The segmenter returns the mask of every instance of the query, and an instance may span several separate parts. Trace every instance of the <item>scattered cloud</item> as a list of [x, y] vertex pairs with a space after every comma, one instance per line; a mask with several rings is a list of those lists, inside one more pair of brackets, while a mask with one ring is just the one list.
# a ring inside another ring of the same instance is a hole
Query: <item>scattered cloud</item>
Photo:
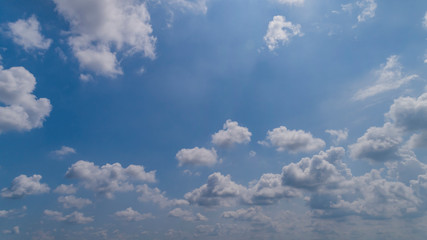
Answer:
[[301, 27], [299, 24], [293, 25], [291, 21], [286, 21], [284, 16], [277, 15], [273, 17], [273, 20], [269, 22], [267, 32], [264, 37], [264, 41], [265, 41], [270, 51], [272, 51], [277, 48], [280, 44], [284, 45], [290, 42], [291, 38], [297, 36], [303, 36], [303, 33], [301, 31]]
[[130, 165], [126, 168], [123, 168], [120, 163], [106, 164], [100, 167], [91, 162], [84, 161], [80, 160], [71, 166], [66, 173], [66, 177], [79, 180], [83, 187], [93, 191], [97, 194], [105, 196], [108, 198], [113, 198], [114, 192], [119, 191], [123, 192], [135, 189], [131, 181], [155, 182], [155, 171], [145, 172], [144, 166], [138, 165]]
[[212, 135], [212, 143], [219, 146], [224, 147], [229, 147], [235, 144], [245, 144], [250, 142], [252, 133], [245, 127], [240, 126], [239, 127], [238, 122], [230, 120], [226, 120], [226, 122], [223, 126], [223, 130], [220, 130], [216, 133]]
[[79, 198], [72, 195], [67, 195], [69, 196], [61, 196], [58, 198], [58, 202], [62, 204], [64, 208], [75, 208], [80, 209], [88, 205], [92, 204], [92, 201], [88, 200], [90, 199]]
[[175, 208], [168, 213], [169, 216], [174, 217], [181, 219], [185, 221], [193, 222], [194, 221], [207, 221], [208, 219], [204, 216], [202, 214], [198, 213], [195, 215], [190, 211], [184, 210], [180, 208]]
[[0, 133], [6, 131], [14, 130], [21, 131], [28, 131], [34, 128], [38, 128], [42, 127], [45, 118], [49, 116], [52, 108], [49, 99], [43, 98], [38, 99], [31, 93], [35, 90], [36, 81], [35, 77], [23, 67], [13, 67], [9, 69], [4, 69], [0, 65], [0, 102], [3, 103], [0, 107]]
[[63, 213], [56, 211], [48, 210], [44, 210], [44, 215], [53, 220], [60, 222], [65, 222], [73, 224], [86, 224], [94, 221], [93, 217], [85, 217], [83, 214], [83, 213], [75, 211], [73, 213], [64, 216]]
[[309, 152], [317, 150], [321, 148], [325, 147], [326, 143], [321, 139], [313, 137], [311, 133], [304, 132], [303, 130], [290, 130], [283, 126], [279, 127], [267, 132], [267, 136], [265, 141], [258, 142], [263, 145], [270, 145], [277, 147], [277, 151], [289, 151], [292, 153], [305, 152]]
[[136, 191], [137, 192], [141, 194], [138, 198], [139, 201], [144, 202], [150, 202], [154, 203], [158, 205], [162, 208], [171, 207], [179, 205], [189, 205], [188, 201], [181, 199], [169, 199], [165, 196], [165, 192], [162, 192], [160, 189], [156, 188], [151, 188], [147, 185], [145, 184], [143, 185], [137, 186]]
[[358, 22], [365, 22], [367, 19], [375, 17], [375, 11], [377, 7], [375, 0], [363, 0], [356, 2], [356, 4], [359, 8], [362, 8], [362, 12], [357, 16]]
[[114, 215], [127, 221], [139, 221], [151, 218], [153, 218], [152, 214], [148, 213], [146, 214], [142, 214], [137, 211], [134, 210], [130, 207], [122, 211], [117, 211]]
[[278, 3], [292, 5], [302, 5], [304, 4], [304, 0], [276, 0]]
[[336, 139], [334, 139], [334, 144], [338, 144], [342, 141], [345, 141], [347, 139], [348, 135], [348, 129], [340, 130], [335, 130], [329, 129], [324, 131], [329, 134]]
[[252, 208], [244, 209], [239, 209], [235, 211], [229, 211], [223, 212], [222, 217], [225, 218], [233, 219], [239, 221], [244, 221], [252, 223], [252, 224], [263, 225], [271, 224], [272, 220], [272, 219], [264, 214], [261, 207], [250, 207]]
[[369, 97], [371, 97], [384, 92], [400, 88], [403, 85], [418, 77], [419, 76], [414, 74], [412, 75], [405, 75], [402, 71], [403, 67], [399, 62], [399, 56], [393, 55], [387, 58], [387, 63], [381, 66], [381, 68], [375, 71], [374, 75], [377, 80], [375, 81], [374, 85], [364, 89], [357, 91], [355, 95], [353, 96], [353, 100], [363, 100]]
[[34, 175], [30, 177], [29, 177], [25, 175], [21, 175], [13, 179], [10, 187], [8, 188], [3, 188], [1, 191], [1, 196], [5, 198], [18, 199], [28, 195], [32, 195], [41, 194], [49, 192], [50, 188], [45, 184], [40, 183], [40, 181], [42, 177], [41, 175]]
[[41, 28], [40, 24], [34, 14], [30, 18], [26, 19], [20, 19], [17, 21], [8, 23], [9, 29], [14, 42], [19, 45], [23, 47], [26, 51], [34, 49], [41, 49], [45, 50], [49, 48], [52, 42], [52, 39], [46, 39], [41, 33]]
[[207, 4], [207, 0], [168, 0], [168, 3], [177, 8], [179, 8], [182, 10], [189, 10], [193, 12], [199, 12], [205, 14], [206, 14], [208, 9]]
[[71, 154], [75, 154], [76, 152], [76, 150], [74, 148], [66, 146], [62, 146], [60, 149], [54, 151], [53, 150], [51, 154], [59, 158], [62, 158], [66, 156]]
[[55, 193], [62, 194], [75, 194], [77, 192], [77, 188], [72, 184], [68, 185], [62, 184], [58, 186], [54, 191]]
[[216, 150], [213, 148], [210, 150], [205, 148], [201, 148], [195, 147], [196, 148], [188, 149], [181, 149], [176, 155], [176, 157], [179, 163], [179, 166], [188, 165], [208, 166], [212, 166], [216, 164], [218, 162]]
[[415, 131], [422, 131], [427, 130], [427, 93], [423, 93], [422, 95], [417, 98], [407, 97], [402, 97], [395, 99], [393, 104], [391, 106], [389, 112], [385, 114], [386, 118], [390, 120], [398, 127], [410, 132]]

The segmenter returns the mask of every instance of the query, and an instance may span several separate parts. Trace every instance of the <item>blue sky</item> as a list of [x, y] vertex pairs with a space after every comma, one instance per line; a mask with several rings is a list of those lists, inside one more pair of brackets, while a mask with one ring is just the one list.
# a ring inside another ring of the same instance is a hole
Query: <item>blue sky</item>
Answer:
[[427, 102], [425, 65], [427, 61], [427, 3], [423, 1], [373, 0], [325, 1], [305, 0], [74, 0], [16, 0], [0, 2], [0, 239], [367, 239], [424, 239], [427, 220]]

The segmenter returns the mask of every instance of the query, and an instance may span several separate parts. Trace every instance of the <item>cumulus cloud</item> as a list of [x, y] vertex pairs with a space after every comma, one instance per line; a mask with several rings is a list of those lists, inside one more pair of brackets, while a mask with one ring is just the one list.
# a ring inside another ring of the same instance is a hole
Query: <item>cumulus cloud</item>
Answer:
[[14, 42], [19, 45], [23, 47], [26, 51], [33, 49], [48, 49], [52, 42], [52, 39], [46, 39], [41, 33], [41, 27], [39, 22], [34, 15], [29, 18], [25, 20], [26, 19], [21, 19], [15, 22], [8, 23], [9, 29]]
[[52, 152], [51, 154], [59, 158], [62, 158], [67, 155], [74, 154], [76, 153], [76, 150], [74, 148], [66, 146], [62, 146], [61, 148]]
[[362, 8], [362, 12], [358, 15], [357, 20], [358, 18], [358, 22], [365, 22], [367, 19], [372, 18], [375, 16], [375, 11], [377, 7], [375, 0], [361, 0], [363, 1], [359, 1], [355, 4], [360, 8]]
[[208, 219], [204, 216], [202, 214], [198, 213], [195, 215], [190, 211], [184, 210], [180, 208], [175, 208], [168, 213], [169, 216], [179, 218], [185, 221], [193, 222], [194, 221], [207, 221]]
[[223, 147], [228, 147], [233, 145], [234, 144], [243, 144], [248, 143], [250, 142], [252, 133], [245, 127], [240, 126], [239, 127], [238, 122], [230, 120], [226, 120], [226, 122], [223, 126], [223, 130], [220, 130], [216, 133], [212, 135], [212, 143]]
[[279, 44], [285, 45], [290, 41], [292, 37], [299, 36], [303, 36], [303, 33], [301, 31], [301, 27], [299, 24], [293, 25], [291, 21], [286, 21], [285, 17], [279, 15], [273, 17], [273, 20], [269, 22], [267, 32], [265, 36], [264, 35], [264, 40], [266, 44], [270, 51], [272, 51], [279, 46]]
[[54, 191], [55, 193], [62, 194], [75, 194], [77, 192], [77, 188], [72, 184], [68, 185], [62, 184], [58, 186]]
[[58, 198], [58, 202], [62, 204], [64, 208], [75, 208], [80, 209], [88, 205], [92, 204], [92, 201], [88, 200], [90, 199], [79, 198], [72, 195], [67, 195], [69, 196], [61, 196]]
[[370, 127], [362, 137], [358, 138], [357, 142], [349, 146], [350, 152], [350, 156], [356, 159], [366, 159], [375, 162], [382, 162], [394, 160], [401, 158], [399, 151], [402, 140], [402, 132], [391, 123], [387, 123], [382, 127]]
[[63, 0], [54, 0], [56, 6], [56, 10], [70, 23], [71, 31], [71, 35], [68, 40], [75, 56], [79, 61], [81, 68], [94, 72], [99, 75], [113, 77], [122, 74], [122, 70], [117, 59], [117, 52], [123, 53], [124, 56], [141, 53], [146, 57], [155, 58], [155, 46], [156, 38], [152, 36], [152, 28], [150, 24], [150, 16], [145, 4], [134, 0], [113, 0], [109, 1], [99, 0], [77, 0], [73, 1]]
[[138, 197], [138, 200], [142, 202], [150, 202], [154, 203], [158, 205], [162, 208], [171, 207], [179, 205], [189, 205], [188, 201], [181, 199], [170, 199], [165, 196], [165, 192], [162, 192], [160, 189], [156, 188], [151, 188], [147, 185], [146, 184], [138, 186], [137, 185], [136, 192], [141, 193], [140, 197]]
[[13, 179], [10, 187], [8, 188], [3, 188], [1, 191], [1, 196], [5, 198], [19, 199], [27, 195], [32, 195], [41, 194], [49, 192], [50, 188], [45, 184], [40, 183], [40, 181], [42, 177], [41, 175], [34, 175], [30, 177], [29, 177], [25, 175], [21, 175]]
[[398, 127], [402, 128], [407, 131], [421, 131], [427, 130], [427, 92], [417, 98], [407, 97], [402, 97], [395, 99], [393, 104], [391, 106], [389, 112], [384, 115], [389, 119]]
[[130, 207], [122, 211], [117, 211], [114, 215], [118, 217], [124, 219], [127, 221], [139, 221], [144, 220], [149, 218], [153, 218], [152, 214], [148, 213], [146, 214], [142, 214], [137, 211], [134, 210]]
[[335, 144], [337, 144], [342, 141], [345, 141], [347, 139], [348, 135], [348, 129], [340, 130], [335, 130], [329, 129], [324, 131], [329, 134], [333, 137], [335, 138], [334, 141]]
[[53, 220], [61, 222], [65, 222], [73, 224], [86, 224], [94, 221], [93, 217], [85, 217], [83, 214], [83, 213], [75, 211], [73, 213], [64, 216], [63, 213], [56, 211], [48, 210], [44, 210], [44, 215]]
[[374, 75], [377, 80], [373, 85], [367, 88], [357, 91], [355, 95], [353, 96], [353, 100], [363, 100], [369, 97], [371, 97], [384, 92], [400, 88], [403, 85], [418, 77], [419, 76], [414, 74], [412, 75], [407, 75], [402, 72], [403, 67], [399, 62], [399, 57], [395, 55], [391, 55], [387, 60], [386, 64], [381, 66], [381, 68], [375, 71]]
[[252, 208], [244, 209], [239, 209], [235, 211], [229, 211], [223, 212], [222, 217], [225, 218], [233, 219], [239, 221], [245, 221], [250, 222], [253, 224], [259, 224], [263, 225], [267, 224], [271, 224], [272, 220], [271, 218], [262, 213], [262, 208], [260, 207], [250, 207]]
[[137, 165], [130, 165], [126, 168], [123, 168], [120, 163], [106, 164], [100, 167], [91, 162], [84, 161], [80, 160], [71, 166], [66, 173], [66, 177], [79, 180], [85, 188], [93, 191], [97, 194], [106, 196], [108, 198], [113, 197], [115, 191], [129, 191], [135, 189], [131, 181], [155, 182], [155, 171], [146, 172], [143, 166]]
[[52, 108], [49, 99], [43, 98], [38, 99], [31, 93], [35, 90], [36, 81], [35, 77], [23, 67], [13, 67], [9, 69], [4, 69], [0, 65], [0, 102], [3, 103], [0, 107], [0, 133], [2, 132], [11, 130], [26, 131], [36, 128], [42, 127], [43, 123], [48, 116]]
[[413, 134], [410, 138], [407, 143], [407, 145], [410, 149], [421, 148], [426, 148], [427, 146], [427, 132], [423, 132], [418, 134]]
[[286, 150], [292, 153], [305, 152], [309, 152], [317, 150], [326, 146], [325, 142], [321, 139], [313, 137], [311, 133], [308, 133], [301, 130], [290, 130], [283, 126], [279, 127], [267, 132], [266, 141], [258, 142], [263, 145], [267, 145], [271, 144], [272, 146], [277, 147], [277, 151], [284, 151]]
[[176, 157], [179, 162], [179, 166], [185, 165], [189, 165], [210, 166], [214, 165], [218, 162], [216, 150], [213, 148], [210, 150], [205, 148], [201, 148], [195, 147], [196, 148], [188, 149], [181, 149], [176, 155]]
[[304, 1], [305, 0], [276, 0], [278, 3], [292, 5], [303, 5]]

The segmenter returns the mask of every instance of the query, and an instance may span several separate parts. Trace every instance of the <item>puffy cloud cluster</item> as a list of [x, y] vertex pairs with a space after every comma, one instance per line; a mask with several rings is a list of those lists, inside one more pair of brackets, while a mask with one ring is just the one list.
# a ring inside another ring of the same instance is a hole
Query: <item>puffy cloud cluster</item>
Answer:
[[384, 115], [391, 120], [398, 127], [402, 128], [407, 131], [414, 131], [427, 130], [427, 92], [417, 98], [407, 97], [401, 97], [395, 100], [391, 106], [389, 112]]
[[215, 165], [218, 161], [218, 157], [215, 149], [212, 148], [211, 150], [205, 148], [201, 148], [195, 147], [196, 148], [188, 149], [181, 149], [176, 155], [176, 157], [179, 162], [179, 166], [188, 165], [209, 166]]
[[179, 205], [188, 205], [188, 201], [181, 199], [170, 199], [165, 196], [165, 192], [162, 192], [160, 189], [156, 188], [151, 188], [147, 185], [146, 184], [138, 186], [137, 185], [136, 192], [141, 193], [140, 197], [138, 197], [138, 200], [142, 202], [150, 202], [154, 203], [158, 205], [162, 208], [171, 207]]
[[83, 214], [83, 213], [75, 211], [73, 213], [64, 216], [63, 213], [56, 211], [48, 210], [44, 210], [44, 215], [53, 220], [60, 222], [65, 222], [73, 224], [86, 224], [94, 221], [93, 217], [85, 217]]
[[79, 198], [72, 195], [67, 195], [69, 196], [61, 196], [58, 198], [58, 202], [63, 204], [63, 207], [66, 208], [75, 208], [80, 209], [88, 205], [92, 204], [92, 201], [88, 200], [90, 199]]
[[145, 57], [155, 58], [155, 46], [156, 38], [152, 36], [152, 28], [150, 24], [150, 16], [145, 4], [135, 0], [77, 0], [73, 1], [63, 0], [54, 0], [56, 6], [56, 10], [70, 23], [71, 29], [71, 35], [68, 40], [75, 56], [78, 60], [82, 69], [86, 69], [94, 72], [97, 74], [112, 77], [122, 74], [122, 70], [117, 59], [117, 51], [125, 51], [123, 55], [128, 55], [136, 53], [143, 53]]
[[146, 214], [142, 214], [137, 211], [134, 210], [130, 207], [122, 211], [117, 211], [114, 215], [127, 221], [141, 221], [149, 218], [153, 218], [152, 214], [148, 213]]
[[369, 97], [388, 91], [400, 88], [403, 85], [418, 77], [419, 76], [414, 74], [410, 75], [407, 75], [402, 72], [403, 67], [399, 62], [398, 56], [392, 54], [387, 60], [386, 64], [379, 69], [375, 71], [375, 78], [377, 78], [375, 84], [365, 89], [362, 89], [356, 92], [356, 93], [353, 97], [354, 100], [363, 100]]
[[58, 186], [54, 191], [55, 193], [62, 194], [75, 194], [77, 192], [77, 188], [72, 184], [68, 185], [62, 184]]
[[129, 191], [135, 189], [131, 181], [155, 182], [155, 171], [146, 172], [143, 166], [137, 165], [130, 165], [126, 168], [123, 168], [120, 163], [106, 164], [100, 167], [91, 162], [84, 161], [80, 160], [71, 166], [66, 173], [66, 177], [79, 180], [85, 188], [93, 191], [98, 194], [103, 195], [109, 198], [113, 197], [114, 192], [119, 191]]
[[234, 144], [250, 143], [252, 133], [250, 132], [249, 132], [248, 128], [244, 127], [238, 125], [238, 122], [230, 120], [226, 120], [226, 122], [223, 126], [223, 129], [212, 135], [212, 143], [223, 147], [228, 147], [233, 145]]
[[8, 188], [3, 188], [1, 191], [1, 196], [5, 198], [19, 199], [27, 195], [32, 195], [41, 194], [49, 192], [50, 188], [45, 184], [40, 183], [40, 181], [42, 177], [41, 175], [34, 175], [30, 177], [29, 177], [25, 175], [21, 175], [13, 179], [10, 187]]
[[266, 141], [259, 142], [260, 144], [267, 145], [271, 144], [272, 146], [277, 147], [277, 151], [289, 151], [292, 153], [305, 152], [309, 152], [317, 150], [326, 146], [325, 142], [321, 139], [313, 137], [311, 133], [304, 132], [303, 130], [290, 130], [283, 126], [279, 127], [267, 132]]
[[204, 216], [202, 214], [198, 213], [195, 215], [190, 211], [184, 210], [180, 208], [175, 208], [168, 213], [169, 216], [179, 218], [185, 221], [193, 222], [194, 221], [207, 221], [208, 219]]
[[273, 20], [269, 22], [267, 32], [265, 36], [264, 35], [264, 40], [266, 44], [270, 51], [272, 51], [280, 45], [278, 44], [285, 44], [290, 42], [291, 38], [297, 36], [303, 36], [303, 33], [301, 31], [301, 26], [298, 24], [295, 25], [291, 22], [286, 20], [284, 16], [277, 15], [273, 17]]
[[52, 39], [46, 39], [41, 33], [41, 27], [39, 22], [34, 15], [27, 19], [20, 19], [17, 21], [8, 23], [8, 27], [9, 27], [12, 38], [15, 43], [21, 46], [26, 50], [39, 49], [48, 49], [52, 42]]
[[38, 99], [31, 93], [35, 90], [36, 81], [35, 77], [23, 67], [13, 67], [9, 69], [4, 69], [0, 65], [0, 101], [5, 106], [0, 106], [0, 133], [2, 132], [11, 130], [26, 131], [36, 128], [41, 128], [45, 119], [49, 115], [52, 108], [49, 99], [43, 98]]

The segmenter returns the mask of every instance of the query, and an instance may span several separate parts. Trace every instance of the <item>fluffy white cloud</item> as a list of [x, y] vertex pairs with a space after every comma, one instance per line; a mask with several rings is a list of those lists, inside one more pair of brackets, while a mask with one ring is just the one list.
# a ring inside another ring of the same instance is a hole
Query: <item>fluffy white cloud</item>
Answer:
[[311, 133], [308, 133], [301, 130], [290, 130], [283, 126], [279, 127], [267, 132], [266, 141], [259, 142], [260, 144], [267, 145], [271, 144], [272, 146], [277, 147], [277, 151], [282, 151], [286, 150], [292, 153], [305, 152], [309, 152], [317, 150], [326, 146], [325, 142], [321, 139], [313, 137]]
[[233, 145], [234, 144], [250, 143], [252, 133], [245, 127], [239, 126], [237, 121], [228, 120], [227, 119], [223, 126], [223, 130], [219, 130], [218, 132], [212, 135], [212, 143], [223, 147], [228, 147]]
[[24, 131], [42, 127], [44, 120], [49, 114], [52, 108], [49, 100], [45, 98], [38, 99], [31, 93], [35, 90], [36, 81], [35, 77], [23, 67], [13, 67], [9, 69], [4, 69], [0, 65], [0, 102], [5, 106], [0, 106], [0, 133], [5, 131], [12, 130]]
[[324, 131], [329, 134], [334, 137], [335, 137], [334, 142], [336, 144], [337, 144], [342, 141], [346, 140], [348, 136], [348, 129], [340, 130], [335, 130], [329, 129]]
[[276, 0], [278, 3], [292, 5], [302, 5], [304, 2], [304, 0]]
[[363, 100], [369, 97], [371, 97], [384, 92], [400, 88], [401, 86], [418, 77], [419, 76], [414, 74], [412, 75], [407, 75], [402, 72], [403, 66], [399, 63], [398, 56], [393, 55], [387, 58], [387, 62], [384, 66], [383, 64], [380, 69], [375, 71], [375, 77], [377, 79], [374, 85], [362, 90], [357, 91], [353, 98], [355, 100]]
[[90, 199], [79, 198], [72, 195], [67, 195], [69, 196], [61, 196], [58, 198], [58, 202], [63, 204], [63, 207], [66, 208], [75, 208], [80, 209], [88, 205], [92, 204], [92, 201], [88, 200]]
[[85, 188], [93, 191], [98, 194], [103, 195], [109, 198], [113, 197], [114, 192], [119, 191], [129, 191], [135, 189], [131, 181], [136, 181], [155, 182], [155, 171], [145, 172], [144, 166], [136, 165], [130, 165], [126, 168], [123, 168], [120, 163], [106, 164], [100, 167], [91, 162], [84, 161], [80, 160], [71, 166], [66, 173], [66, 177], [71, 178], [78, 179]]
[[77, 191], [77, 189], [73, 184], [67, 185], [62, 184], [58, 186], [54, 191], [55, 193], [64, 194], [75, 194]]
[[83, 214], [83, 213], [75, 211], [73, 213], [64, 216], [61, 212], [49, 210], [44, 210], [44, 215], [53, 220], [61, 222], [65, 222], [75, 224], [86, 224], [94, 221], [93, 217], [85, 217]]
[[160, 189], [156, 188], [151, 188], [147, 185], [145, 184], [143, 185], [137, 186], [136, 191], [136, 192], [141, 193], [140, 197], [138, 197], [138, 200], [142, 202], [150, 202], [154, 203], [158, 205], [162, 208], [169, 207], [171, 207], [179, 205], [189, 205], [188, 201], [181, 199], [169, 199], [165, 196], [165, 192], [162, 192]]
[[421, 148], [427, 148], [427, 133], [425, 130], [424, 132], [417, 134], [413, 134], [408, 141], [407, 145], [410, 149]]
[[264, 37], [264, 41], [265, 41], [270, 51], [273, 51], [281, 43], [282, 45], [288, 43], [292, 37], [299, 36], [303, 36], [303, 33], [301, 31], [301, 27], [299, 24], [293, 25], [291, 21], [286, 21], [284, 16], [277, 15], [279, 16], [273, 16], [273, 20], [269, 22], [267, 32]]
[[391, 123], [387, 123], [382, 127], [370, 127], [362, 137], [358, 138], [357, 142], [349, 146], [351, 158], [352, 157], [355, 159], [365, 159], [373, 161], [377, 161], [382, 162], [394, 160], [401, 158], [399, 151], [402, 140], [402, 132]]
[[392, 120], [394, 124], [398, 127], [402, 128], [407, 131], [412, 131], [427, 130], [427, 92], [417, 98], [407, 97], [402, 97], [395, 99], [393, 104], [391, 106], [389, 112], [384, 115], [389, 119]]
[[112, 77], [123, 73], [116, 56], [118, 51], [124, 52], [124, 56], [136, 53], [143, 53], [145, 57], [155, 58], [155, 45], [156, 39], [152, 35], [152, 28], [150, 24], [150, 16], [145, 4], [135, 0], [76, 0], [72, 1], [64, 0], [53, 0], [56, 4], [56, 10], [65, 17], [70, 24], [71, 28], [71, 36], [69, 39], [69, 43], [73, 50], [74, 54], [79, 61], [81, 68], [95, 72], [97, 74]]
[[152, 214], [148, 213], [149, 214], [142, 214], [137, 211], [134, 210], [130, 207], [122, 211], [117, 211], [115, 214], [117, 217], [125, 219], [127, 221], [139, 221], [144, 220], [149, 218], [153, 218]]
[[204, 148], [200, 148], [196, 147], [192, 149], [181, 149], [176, 155], [176, 157], [179, 162], [179, 166], [186, 165], [191, 165], [210, 166], [214, 165], [218, 162], [216, 150], [213, 147], [211, 150]]
[[71, 154], [75, 154], [76, 152], [74, 148], [66, 146], [62, 146], [61, 148], [52, 152], [53, 155], [57, 157], [61, 158], [67, 155]]
[[8, 188], [3, 188], [1, 191], [1, 196], [5, 198], [9, 198], [16, 199], [21, 198], [27, 195], [32, 195], [41, 194], [49, 192], [50, 188], [45, 184], [40, 183], [40, 181], [42, 177], [41, 175], [34, 175], [30, 177], [29, 177], [25, 175], [21, 175], [13, 179], [10, 187]]
[[224, 218], [228, 218], [240, 221], [247, 221], [252, 223], [253, 224], [262, 224], [260, 225], [270, 224], [272, 221], [272, 219], [264, 214], [261, 207], [250, 207], [252, 208], [244, 209], [239, 209], [235, 211], [229, 211], [223, 212], [222, 217]]
[[375, 15], [375, 11], [377, 7], [375, 0], [364, 0], [356, 2], [357, 6], [363, 9], [361, 13], [357, 16], [358, 22], [363, 22], [370, 18], [373, 18]]
[[167, 214], [170, 216], [182, 219], [182, 220], [191, 222], [196, 221], [207, 221], [208, 219], [204, 216], [202, 214], [198, 213], [195, 215], [190, 211], [184, 210], [180, 208], [176, 208], [172, 210]]
[[26, 19], [21, 19], [15, 22], [8, 23], [9, 28], [14, 42], [22, 47], [26, 50], [37, 49], [48, 49], [52, 41], [51, 39], [46, 39], [41, 33], [41, 28], [40, 24], [34, 15], [29, 18], [25, 20]]

